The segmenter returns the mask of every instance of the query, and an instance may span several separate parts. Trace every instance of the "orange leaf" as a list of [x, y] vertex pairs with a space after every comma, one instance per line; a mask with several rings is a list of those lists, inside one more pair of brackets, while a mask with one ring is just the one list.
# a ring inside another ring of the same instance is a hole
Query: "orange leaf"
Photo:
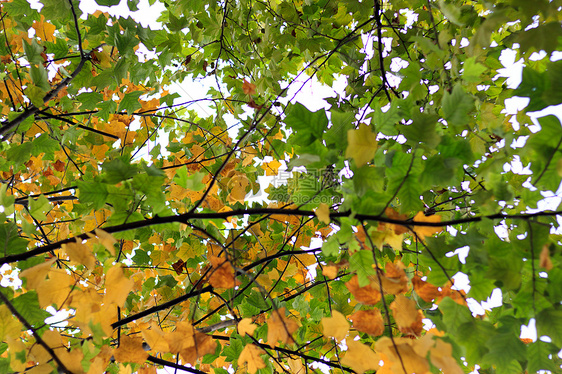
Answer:
[[194, 365], [197, 359], [202, 357], [210, 353], [215, 353], [216, 343], [210, 336], [202, 333], [196, 333], [194, 336], [194, 342], [193, 346], [185, 347], [179, 352], [183, 360], [188, 363]]
[[96, 263], [96, 260], [90, 248], [86, 245], [80, 242], [70, 242], [61, 246], [62, 250], [67, 254], [71, 261], [71, 263], [80, 265], [81, 264], [91, 271], [94, 267]]
[[[381, 222], [378, 226], [378, 230], [383, 231], [388, 227], [393, 230], [396, 235], [404, 234], [409, 231], [407, 227], [402, 225]], [[385, 214], [388, 218], [396, 220], [406, 221], [408, 217], [407, 215], [402, 215], [392, 208], [385, 208]]]
[[[413, 225], [413, 230], [416, 235], [416, 240], [418, 238], [422, 240], [427, 236], [431, 236], [442, 231], [444, 229], [440, 226], [417, 226]], [[426, 216], [423, 211], [419, 211], [414, 218], [414, 222], [421, 222], [436, 223], [441, 222], [441, 217], [437, 215]]]
[[214, 256], [210, 256], [209, 260], [210, 260], [213, 269], [210, 276], [209, 282], [213, 287], [218, 288], [234, 288], [238, 284], [235, 279], [234, 270], [230, 262], [227, 260]]
[[338, 272], [338, 267], [334, 265], [330, 265], [328, 266], [324, 266], [322, 270], [322, 274], [330, 279], [334, 279], [337, 276]]
[[350, 318], [353, 322], [353, 327], [355, 327], [358, 331], [366, 333], [373, 336], [379, 336], [383, 334], [384, 330], [384, 325], [382, 317], [380, 310], [376, 309], [370, 310], [360, 310], [351, 315]]
[[359, 287], [358, 278], [356, 274], [345, 284], [348, 289], [353, 295], [356, 299], [359, 302], [366, 305], [374, 305], [381, 300], [381, 295], [379, 291], [370, 285], [363, 287]]
[[50, 269], [48, 275], [50, 279], [40, 282], [36, 289], [38, 295], [39, 303], [42, 308], [55, 304], [60, 308], [61, 308], [71, 292], [70, 285], [74, 283], [70, 275], [67, 274], [66, 271], [57, 269]]
[[339, 312], [334, 310], [331, 317], [322, 318], [323, 333], [325, 337], [330, 338], [332, 337], [341, 342], [346, 336], [349, 330], [349, 323], [343, 314]]
[[347, 342], [348, 349], [344, 357], [341, 361], [343, 365], [348, 366], [353, 369], [356, 373], [361, 374], [368, 370], [378, 370], [380, 358], [370, 347], [355, 340], [352, 340]]
[[20, 273], [20, 278], [26, 278], [27, 282], [26, 285], [28, 289], [36, 289], [39, 284], [44, 280], [52, 265], [58, 258], [54, 257], [41, 264], [32, 267], [25, 270]]
[[[426, 358], [421, 356], [416, 353], [413, 346], [416, 341], [408, 338], [394, 338], [394, 343], [389, 337], [381, 337], [375, 344], [375, 348], [377, 352], [382, 355], [384, 354], [388, 359], [391, 362], [397, 366], [402, 374], [403, 370], [402, 369], [402, 363], [404, 366], [407, 373], [425, 373], [429, 372], [429, 365]], [[385, 360], [385, 367], [387, 363], [387, 360]]]
[[549, 247], [546, 245], [544, 245], [542, 250], [540, 254], [540, 259], [539, 266], [549, 271], [553, 268], [553, 265], [551, 260], [550, 255]]
[[256, 92], [256, 85], [249, 82], [245, 79], [244, 80], [242, 87], [243, 91], [245, 94], [254, 95]]
[[438, 287], [431, 284], [422, 280], [419, 276], [415, 275], [412, 279], [412, 283], [415, 291], [418, 296], [423, 300], [427, 302], [430, 302], [437, 298], [441, 296], [441, 291], [439, 291]]
[[142, 338], [138, 337], [130, 337], [125, 335], [121, 337], [119, 346], [114, 352], [114, 357], [116, 361], [121, 362], [129, 362], [141, 364], [145, 362], [148, 357], [148, 353], [143, 349]]
[[270, 318], [266, 322], [268, 329], [268, 338], [267, 340], [270, 346], [272, 346], [278, 341], [286, 344], [294, 341], [291, 335], [293, 333], [298, 329], [298, 325], [295, 321], [290, 319], [285, 316], [285, 308], [281, 308], [273, 311]]
[[248, 365], [248, 373], [255, 374], [258, 370], [267, 367], [260, 355], [266, 352], [261, 349], [253, 344], [247, 344], [244, 348], [240, 354], [238, 359], [238, 363], [241, 367], [246, 362]]

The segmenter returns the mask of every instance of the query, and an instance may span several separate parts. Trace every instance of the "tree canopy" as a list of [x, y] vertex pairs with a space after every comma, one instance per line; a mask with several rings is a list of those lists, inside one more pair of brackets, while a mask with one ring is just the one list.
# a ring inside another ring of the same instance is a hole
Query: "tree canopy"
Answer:
[[[101, 10], [86, 15], [77, 0], [2, 1], [0, 21], [0, 178], [0, 263], [3, 267], [0, 310], [0, 373], [154, 373], [161, 367], [193, 373], [448, 373], [511, 373], [560, 372], [562, 341], [562, 251], [556, 198], [562, 175], [562, 130], [559, 118], [548, 114], [534, 123], [528, 114], [562, 102], [562, 61], [556, 61], [562, 42], [562, 0], [362, 0], [148, 0], [165, 5], [158, 19], [162, 28], [148, 27], [134, 18], [140, 0], [126, 0], [131, 16], [110, 15], [120, 0], [95, 0]], [[316, 112], [293, 98], [311, 80], [328, 87], [343, 86]], [[500, 58], [508, 52], [523, 60], [522, 80], [517, 88], [508, 86]], [[208, 90], [186, 99], [171, 91], [172, 84], [203, 81]], [[494, 291], [502, 303], [481, 313], [468, 307], [486, 301]], [[518, 112], [505, 106], [513, 97], [528, 98], [528, 105]], [[470, 287], [467, 293], [453, 284], [455, 274], [464, 274]], [[537, 339], [521, 336], [522, 326], [536, 327]], [[205, 103], [208, 115], [193, 108]]]

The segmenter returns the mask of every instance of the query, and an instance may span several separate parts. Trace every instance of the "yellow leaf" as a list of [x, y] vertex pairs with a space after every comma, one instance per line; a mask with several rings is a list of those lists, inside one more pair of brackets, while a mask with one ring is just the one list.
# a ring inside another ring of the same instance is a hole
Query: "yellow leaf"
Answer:
[[262, 164], [261, 167], [266, 172], [266, 176], [275, 176], [278, 174], [278, 170], [282, 165], [279, 161], [275, 160], [273, 160], [273, 161]]
[[0, 305], [0, 341], [5, 341], [7, 337], [18, 338], [23, 326], [12, 314], [6, 305]]
[[353, 158], [357, 167], [363, 166], [373, 159], [377, 148], [376, 136], [369, 126], [365, 124], [360, 124], [359, 129], [355, 130], [348, 130], [348, 145], [346, 151], [346, 158]]
[[349, 323], [343, 314], [339, 312], [334, 310], [331, 317], [322, 318], [321, 322], [322, 322], [324, 336], [328, 338], [332, 337], [341, 342], [346, 336], [349, 330]]
[[[416, 235], [416, 240], [418, 238], [422, 240], [427, 236], [431, 236], [442, 231], [444, 229], [439, 226], [417, 226], [413, 225], [413, 230]], [[437, 223], [441, 222], [441, 217], [437, 215], [426, 216], [422, 211], [419, 211], [414, 218], [414, 222], [426, 222]]]
[[368, 370], [377, 370], [379, 366], [380, 357], [368, 346], [357, 341], [352, 340], [347, 342], [348, 349], [344, 357], [341, 361], [343, 365], [347, 366], [353, 369], [356, 373], [361, 374]]
[[[49, 330], [46, 330], [41, 337], [45, 344], [58, 352], [58, 348], [62, 347], [62, 339], [60, 335], [57, 331]], [[38, 344], [34, 344], [30, 350], [30, 354], [34, 360], [40, 364], [45, 363], [52, 360], [52, 356], [42, 345]]]
[[394, 250], [398, 251], [402, 251], [403, 234], [396, 234], [394, 230], [390, 229], [390, 230], [379, 231], [375, 231], [370, 235], [373, 241], [373, 244], [381, 251], [383, 250], [383, 246], [385, 243], [391, 246]]
[[145, 362], [148, 357], [148, 353], [143, 349], [142, 338], [138, 337], [131, 337], [126, 335], [122, 335], [120, 341], [119, 347], [114, 351], [114, 357], [117, 362], [129, 362], [141, 364]]
[[394, 318], [401, 332], [408, 335], [418, 336], [421, 332], [423, 325], [422, 321], [423, 317], [422, 312], [417, 309], [415, 301], [407, 298], [403, 295], [398, 295], [395, 300], [390, 305], [390, 309], [392, 310]]
[[123, 275], [123, 270], [119, 264], [117, 264], [108, 270], [106, 275], [105, 282], [106, 294], [104, 300], [105, 304], [115, 304], [120, 307], [122, 307], [129, 293], [133, 287], [134, 281], [127, 278]]
[[[429, 365], [426, 358], [418, 355], [415, 351], [413, 347], [415, 340], [408, 338], [399, 338], [395, 337], [393, 342], [389, 337], [380, 337], [375, 344], [376, 350], [382, 355], [384, 354], [390, 362], [394, 363], [403, 373], [402, 366], [403, 363], [407, 373], [425, 373], [429, 371]], [[385, 359], [385, 367], [387, 363]]]
[[151, 324], [151, 329], [142, 329], [142, 335], [152, 351], [161, 352], [170, 352], [169, 343], [166, 341], [165, 334], [160, 328], [160, 327], [155, 324]]
[[294, 341], [291, 335], [293, 333], [298, 329], [298, 325], [295, 321], [290, 319], [285, 316], [285, 308], [281, 308], [273, 311], [270, 318], [266, 322], [268, 329], [268, 342], [270, 346], [274, 346], [277, 341], [279, 341], [285, 344], [289, 343]]
[[252, 320], [249, 318], [243, 318], [238, 324], [238, 330], [239, 334], [243, 336], [247, 334], [251, 336], [254, 332], [255, 330], [258, 326], [252, 323]]
[[44, 280], [52, 265], [58, 258], [54, 257], [41, 264], [32, 267], [25, 270], [20, 273], [20, 278], [26, 278], [26, 285], [28, 289], [36, 289], [39, 284]]
[[433, 365], [441, 369], [443, 373], [452, 374], [463, 374], [464, 372], [460, 367], [457, 362], [452, 356], [452, 347], [450, 344], [443, 341], [438, 338], [435, 343], [435, 347], [430, 350], [431, 354], [431, 361]]
[[84, 372], [81, 362], [84, 357], [82, 352], [79, 348], [77, 349], [73, 349], [70, 351], [63, 349], [56, 350], [56, 354], [60, 360], [64, 363], [65, 367], [73, 374], [83, 374]]
[[[117, 242], [117, 241], [112, 235], [101, 229], [96, 228], [95, 230], [95, 234], [97, 237], [100, 243], [113, 255], [115, 255], [115, 250], [114, 246]], [[93, 236], [89, 234], [87, 234], [91, 237]]]
[[74, 282], [70, 275], [65, 272], [67, 271], [56, 269], [51, 269], [48, 273], [49, 279], [41, 282], [36, 288], [40, 306], [43, 308], [55, 304], [60, 308], [62, 308], [63, 304], [68, 298], [71, 292], [70, 287]]
[[57, 27], [45, 21], [44, 15], [41, 15], [40, 21], [33, 21], [32, 28], [36, 31], [36, 36], [40, 38], [45, 41], [54, 42], [54, 32]]
[[330, 212], [329, 207], [326, 203], [321, 203], [317, 209], [315, 210], [315, 214], [322, 223], [329, 224], [330, 222]]
[[238, 360], [238, 364], [241, 366], [247, 363], [248, 367], [248, 373], [255, 374], [258, 370], [267, 367], [260, 355], [266, 352], [253, 344], [247, 344], [244, 348], [240, 354]]
[[297, 357], [298, 358], [293, 359], [289, 358], [287, 360], [287, 364], [289, 365], [290, 371], [293, 374], [304, 374], [306, 373], [306, 369], [304, 365], [303, 364], [301, 359]]
[[169, 333], [164, 337], [167, 342], [169, 347], [169, 351], [173, 353], [179, 353], [182, 349], [193, 346], [195, 343], [194, 337], [195, 331], [192, 325], [187, 322], [181, 321], [176, 324], [176, 328], [173, 332]]
[[68, 254], [72, 264], [83, 265], [91, 271], [95, 266], [96, 260], [89, 247], [81, 242], [70, 242], [61, 246], [62, 250]]

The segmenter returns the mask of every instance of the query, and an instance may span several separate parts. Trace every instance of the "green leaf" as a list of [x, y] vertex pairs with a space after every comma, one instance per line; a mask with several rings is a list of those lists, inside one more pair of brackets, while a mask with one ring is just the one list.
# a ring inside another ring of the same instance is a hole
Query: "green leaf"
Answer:
[[328, 120], [324, 111], [320, 110], [315, 112], [311, 112], [303, 105], [299, 103], [294, 103], [288, 110], [288, 114], [284, 121], [296, 134], [297, 144], [305, 146], [309, 145], [317, 139], [321, 138], [324, 131], [328, 124]]
[[480, 76], [487, 70], [486, 67], [479, 63], [477, 63], [475, 57], [471, 57], [466, 59], [463, 65], [463, 71], [462, 76], [465, 81], [470, 82], [475, 82], [473, 83], [481, 82]]
[[536, 317], [537, 333], [539, 337], [544, 336], [550, 337], [552, 341], [558, 348], [562, 347], [562, 310], [558, 310], [551, 308], [541, 311]]
[[504, 367], [506, 368], [510, 366], [512, 361], [516, 361], [521, 360], [526, 354], [526, 350], [525, 346], [518, 336], [511, 333], [504, 333], [500, 334], [493, 335], [487, 342], [486, 345], [490, 351], [483, 357], [483, 362], [500, 367]]
[[474, 106], [474, 100], [471, 95], [467, 94], [460, 84], [456, 84], [451, 93], [445, 92], [443, 96], [442, 105], [443, 114], [446, 121], [452, 125], [458, 126], [467, 125], [470, 119], [468, 115], [472, 110]]
[[205, 176], [205, 174], [201, 172], [197, 172], [192, 174], [188, 176], [186, 168], [180, 168], [176, 173], [174, 180], [178, 185], [184, 188], [195, 191], [200, 191], [204, 189], [206, 185], [202, 181]]
[[373, 269], [374, 261], [372, 252], [368, 250], [359, 250], [352, 255], [349, 260], [350, 266], [350, 270], [356, 272], [358, 277], [359, 287], [364, 287], [371, 283], [370, 282], [369, 276], [376, 275], [376, 271]]
[[29, 43], [23, 39], [23, 45], [25, 53], [29, 63], [36, 65], [41, 65], [44, 61], [41, 55], [42, 51], [43, 53], [43, 48], [39, 45], [35, 39], [34, 39]]
[[114, 6], [119, 4], [120, 2], [120, 0], [96, 0], [96, 2], [98, 5], [105, 6]]
[[109, 184], [116, 184], [120, 182], [131, 178], [136, 175], [139, 171], [139, 167], [135, 164], [131, 164], [125, 161], [121, 158], [118, 158], [105, 163], [101, 166], [104, 172], [104, 181]]
[[46, 69], [44, 68], [42, 64], [37, 65], [32, 65], [30, 68], [30, 74], [32, 82], [38, 87], [45, 91], [49, 91], [51, 87], [50, 86]]
[[76, 97], [76, 98], [81, 104], [80, 110], [92, 110], [97, 108], [102, 101], [103, 99], [103, 95], [97, 92], [86, 92], [81, 94]]
[[79, 193], [78, 197], [80, 202], [87, 204], [93, 204], [93, 209], [101, 209], [105, 205], [107, 198], [109, 194], [107, 188], [107, 184], [98, 182], [90, 181], [89, 182], [77, 181], [77, 184]]
[[528, 361], [527, 370], [529, 373], [533, 373], [538, 372], [541, 370], [546, 370], [551, 372], [555, 372], [558, 368], [555, 364], [554, 359], [548, 357], [553, 356], [557, 354], [558, 350], [553, 344], [538, 340], [527, 345], [527, 357]]
[[145, 93], [142, 91], [136, 91], [125, 94], [123, 98], [119, 104], [119, 108], [118, 111], [126, 111], [128, 115], [132, 113], [142, 107], [139, 101], [139, 97]]
[[28, 199], [29, 211], [32, 216], [39, 221], [46, 220], [46, 215], [52, 208], [51, 204], [47, 198], [43, 195], [40, 195], [38, 198], [34, 199], [30, 197]]
[[18, 229], [16, 225], [12, 222], [10, 223], [0, 223], [0, 252], [4, 255], [10, 255], [22, 253], [26, 251], [27, 247], [28, 241], [20, 237], [18, 233]]
[[33, 326], [37, 328], [40, 328], [44, 326], [44, 322], [46, 318], [51, 317], [51, 314], [40, 308], [36, 291], [29, 291], [12, 300], [13, 305], [23, 318]]

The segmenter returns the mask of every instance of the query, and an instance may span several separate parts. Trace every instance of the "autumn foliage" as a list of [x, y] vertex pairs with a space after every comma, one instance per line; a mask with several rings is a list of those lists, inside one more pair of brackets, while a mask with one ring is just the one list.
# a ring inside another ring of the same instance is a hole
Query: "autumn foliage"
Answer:
[[[562, 173], [562, 130], [558, 117], [536, 113], [562, 103], [560, 46], [562, 39], [562, 3], [558, 0], [515, 1], [419, 0], [270, 1], [148, 0], [95, 0], [95, 10], [76, 0], [0, 1], [0, 315], [0, 373], [129, 373], [152, 374], [163, 368], [193, 373], [331, 373], [428, 374], [560, 372], [562, 341], [560, 214], [556, 209]], [[524, 64], [522, 72], [505, 72], [511, 58]], [[150, 14], [150, 27], [139, 15]]]

